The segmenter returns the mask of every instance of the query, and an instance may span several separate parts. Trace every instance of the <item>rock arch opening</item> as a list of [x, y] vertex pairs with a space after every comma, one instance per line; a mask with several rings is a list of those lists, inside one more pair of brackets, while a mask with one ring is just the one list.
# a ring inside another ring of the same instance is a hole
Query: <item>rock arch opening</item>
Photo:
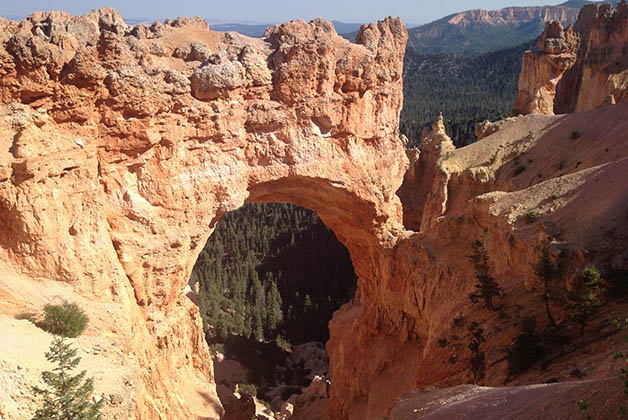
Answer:
[[357, 279], [347, 250], [314, 211], [294, 205], [276, 202], [261, 204], [251, 202], [224, 215], [216, 224], [192, 271], [189, 286], [196, 293], [187, 295], [196, 300], [203, 320], [206, 339], [215, 356], [216, 380], [221, 388], [219, 394], [227, 411], [231, 406], [226, 400], [236, 384], [254, 385], [259, 398], [269, 402], [273, 410], [279, 411], [283, 403], [293, 394], [297, 394], [317, 376], [327, 379], [329, 372], [329, 360], [323, 346], [329, 337], [328, 324], [336, 310], [355, 296]]

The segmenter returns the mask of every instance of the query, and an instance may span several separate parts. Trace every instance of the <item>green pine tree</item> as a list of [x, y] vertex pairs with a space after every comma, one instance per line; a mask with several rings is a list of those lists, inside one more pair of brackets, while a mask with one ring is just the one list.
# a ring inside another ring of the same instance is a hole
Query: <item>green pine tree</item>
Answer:
[[473, 304], [482, 299], [486, 308], [491, 310], [495, 310], [493, 298], [502, 295], [502, 289], [495, 279], [489, 272], [489, 259], [485, 243], [481, 241], [477, 240], [472, 245], [474, 252], [469, 258], [473, 261], [476, 272], [475, 276], [478, 282], [475, 284], [476, 292], [470, 293], [469, 297]]
[[582, 283], [579, 292], [570, 292], [568, 296], [573, 303], [566, 306], [570, 314], [568, 319], [580, 327], [580, 335], [583, 335], [586, 323], [598, 313], [604, 302], [602, 296], [604, 281], [596, 268], [592, 267], [584, 270], [582, 278]]
[[93, 391], [93, 378], [84, 379], [87, 372], [83, 371], [76, 375], [72, 376], [72, 370], [78, 366], [81, 358], [76, 356], [77, 350], [72, 348], [62, 337], [55, 337], [49, 349], [45, 354], [47, 360], [58, 365], [51, 371], [43, 371], [42, 378], [49, 389], [33, 388], [33, 393], [43, 397], [43, 407], [37, 410], [32, 420], [101, 420], [100, 412], [102, 405], [102, 400], [96, 403], [90, 402], [90, 397]]

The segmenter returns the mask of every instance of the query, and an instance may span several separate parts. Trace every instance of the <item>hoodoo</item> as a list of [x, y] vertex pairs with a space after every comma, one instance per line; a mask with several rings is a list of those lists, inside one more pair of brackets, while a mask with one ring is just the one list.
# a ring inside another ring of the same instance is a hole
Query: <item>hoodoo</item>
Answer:
[[628, 40], [628, 3], [622, 0], [615, 11], [611, 4], [586, 4], [582, 9], [575, 24], [565, 29], [557, 22], [548, 23], [545, 30], [537, 44], [540, 51], [528, 52], [524, 55], [519, 83], [519, 93], [513, 109], [512, 115], [535, 113], [550, 114], [560, 114], [583, 111], [628, 100], [628, 59], [626, 55], [626, 44]]

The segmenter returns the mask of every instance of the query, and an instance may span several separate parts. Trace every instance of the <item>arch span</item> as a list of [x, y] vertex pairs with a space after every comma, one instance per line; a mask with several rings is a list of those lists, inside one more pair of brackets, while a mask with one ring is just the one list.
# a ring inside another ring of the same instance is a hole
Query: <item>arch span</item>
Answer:
[[[387, 268], [382, 259], [403, 232], [400, 201], [396, 195], [408, 162], [397, 131], [402, 100], [402, 65], [407, 32], [399, 18], [363, 26], [354, 45], [338, 36], [329, 22], [319, 19], [310, 22], [296, 21], [269, 28], [262, 39], [211, 32], [203, 20], [186, 18], [130, 28], [113, 9], [101, 9], [79, 17], [57, 12], [36, 13], [19, 25], [0, 20], [0, 77], [0, 118], [2, 147], [9, 152], [0, 156], [0, 207], [6, 217], [0, 226], [12, 238], [1, 243], [2, 257], [28, 274], [68, 282], [76, 293], [92, 300], [115, 303], [119, 308], [119, 319], [109, 321], [124, 338], [141, 369], [133, 393], [136, 415], [141, 419], [184, 418], [203, 413], [203, 402], [191, 401], [189, 389], [212, 379], [212, 369], [197, 310], [181, 295], [196, 259], [219, 216], [248, 202], [283, 201], [314, 209], [348, 249], [360, 280], [362, 307], [345, 308], [335, 325], [357, 321], [361, 312], [377, 310], [368, 298], [377, 295], [378, 279]], [[340, 418], [348, 416], [347, 406], [365, 399], [370, 378], [382, 370], [368, 371], [350, 356], [352, 335], [332, 329], [332, 375], [337, 375], [332, 398]], [[47, 38], [51, 28], [63, 34]], [[350, 376], [363, 370], [356, 382]]]

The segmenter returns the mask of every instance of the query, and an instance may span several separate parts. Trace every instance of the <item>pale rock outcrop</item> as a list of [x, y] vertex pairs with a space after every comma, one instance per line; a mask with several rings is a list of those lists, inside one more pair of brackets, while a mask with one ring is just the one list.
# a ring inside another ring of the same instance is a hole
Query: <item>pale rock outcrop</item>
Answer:
[[492, 10], [474, 9], [455, 14], [449, 18], [448, 23], [455, 25], [469, 25], [475, 22], [486, 22], [494, 25], [507, 24], [523, 24], [535, 21], [550, 22], [548, 21], [570, 22], [574, 22], [577, 16], [578, 12], [577, 8], [559, 5], [557, 6], [521, 7], [508, 7], [497, 10]]
[[503, 119], [493, 122], [486, 120], [480, 122], [475, 125], [474, 133], [478, 140], [482, 140], [481, 139], [497, 132], [504, 126], [509, 123], [513, 121], [517, 117], [511, 117]]
[[564, 30], [558, 22], [549, 23], [538, 44], [541, 52], [526, 52], [523, 59], [522, 69], [519, 81], [519, 94], [512, 111], [513, 115], [530, 113], [557, 114], [582, 111], [620, 102], [628, 99], [628, 57], [625, 46], [628, 41], [628, 3], [622, 0], [615, 11], [610, 4], [588, 4], [583, 7], [575, 24]]

